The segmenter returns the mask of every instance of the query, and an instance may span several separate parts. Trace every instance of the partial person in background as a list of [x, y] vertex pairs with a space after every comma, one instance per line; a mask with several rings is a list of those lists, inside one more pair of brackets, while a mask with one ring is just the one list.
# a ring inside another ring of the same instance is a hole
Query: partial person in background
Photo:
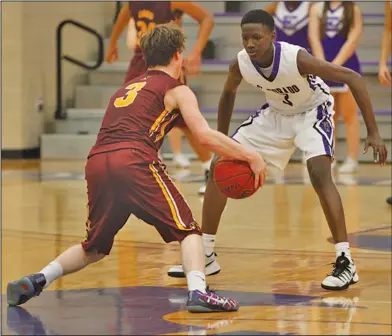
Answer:
[[[384, 28], [382, 40], [381, 51], [379, 66], [379, 72], [378, 76], [381, 84], [388, 87], [391, 87], [391, 74], [387, 64], [387, 62], [391, 54], [392, 34], [392, 1], [385, 1], [385, 15]], [[392, 195], [387, 199], [387, 203], [392, 204]]]
[[[321, 2], [313, 5], [310, 11], [309, 24], [309, 40], [313, 55], [317, 58], [331, 62], [334, 64], [343, 66], [360, 73], [360, 64], [357, 55], [355, 51], [359, 44], [363, 28], [362, 14], [358, 6], [352, 1], [333, 1], [329, 2]], [[346, 129], [346, 135], [348, 150], [347, 156], [345, 162], [339, 169], [339, 173], [352, 173], [356, 171], [358, 166], [358, 159], [360, 140], [360, 126], [357, 111], [358, 107], [352, 94], [347, 85], [330, 81], [325, 81], [330, 87], [334, 97], [335, 103], [335, 111], [334, 120], [336, 125], [338, 117], [342, 116]]]
[[[186, 83], [185, 74], [193, 75], [199, 72], [201, 64], [201, 54], [207, 42], [213, 26], [213, 15], [203, 7], [193, 2], [177, 2], [163, 1], [159, 2], [147, 1], [130, 1], [122, 7], [111, 34], [109, 46], [106, 57], [107, 63], [112, 63], [118, 60], [118, 54], [117, 41], [128, 24], [128, 30], [127, 47], [134, 50], [134, 56], [131, 58], [125, 81], [126, 82], [136, 77], [145, 72], [147, 68], [145, 60], [139, 44], [140, 39], [143, 34], [158, 25], [174, 21], [181, 25], [181, 18], [184, 13], [189, 15], [200, 24], [198, 35], [197, 39], [188, 55], [184, 60], [184, 70], [181, 76], [184, 83]], [[204, 194], [207, 181], [208, 173], [212, 157], [211, 153], [202, 146], [185, 125], [180, 123], [177, 126], [181, 127], [188, 139], [192, 147], [197, 154], [201, 162], [205, 177], [205, 183], [199, 190], [199, 194]], [[178, 150], [178, 144], [181, 140], [181, 134], [174, 134], [174, 151]], [[178, 164], [186, 167], [189, 164], [180, 158]], [[132, 17], [134, 24], [129, 24]], [[132, 29], [136, 28], [136, 36]]]
[[387, 64], [388, 59], [389, 59], [391, 54], [392, 32], [392, 1], [385, 1], [385, 10], [384, 27], [382, 39], [381, 52], [379, 64], [379, 71], [378, 75], [380, 83], [385, 86], [391, 87], [391, 74]]
[[310, 52], [310, 47], [308, 37], [308, 32], [309, 12], [312, 5], [311, 3], [304, 1], [281, 1], [279, 2], [275, 2], [267, 6], [265, 10], [274, 17], [275, 24], [276, 40], [281, 41], [300, 46]]

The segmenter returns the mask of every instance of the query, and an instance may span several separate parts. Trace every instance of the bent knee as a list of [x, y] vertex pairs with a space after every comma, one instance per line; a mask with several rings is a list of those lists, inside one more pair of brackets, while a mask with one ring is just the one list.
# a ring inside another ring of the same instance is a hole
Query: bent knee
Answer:
[[309, 175], [311, 181], [313, 186], [317, 189], [321, 189], [328, 186], [333, 182], [331, 172], [331, 158], [325, 155], [309, 159], [307, 163]]
[[197, 229], [189, 231], [183, 232], [183, 234], [178, 235], [178, 242], [181, 243], [188, 237], [193, 236], [202, 236], [202, 232], [200, 228]]
[[96, 250], [91, 250], [93, 251], [85, 251], [86, 258], [87, 258], [90, 263], [94, 263], [99, 261], [103, 259], [103, 258], [107, 255]]
[[85, 254], [85, 258], [91, 263], [97, 262], [101, 260], [106, 256], [110, 254], [110, 249], [111, 251], [112, 244], [108, 245], [103, 245], [101, 246], [97, 244], [95, 244], [91, 241], [85, 241], [81, 243], [81, 244]]

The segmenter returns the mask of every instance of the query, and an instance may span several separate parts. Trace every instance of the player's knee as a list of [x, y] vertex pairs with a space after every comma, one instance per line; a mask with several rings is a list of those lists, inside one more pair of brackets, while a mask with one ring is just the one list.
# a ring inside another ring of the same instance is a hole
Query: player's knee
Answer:
[[100, 252], [94, 249], [95, 250], [85, 252], [85, 256], [89, 263], [95, 263], [103, 259], [106, 255], [106, 254]]
[[110, 251], [102, 251], [96, 247], [90, 246], [84, 242], [83, 244], [82, 242], [82, 247], [84, 251], [84, 257], [85, 261], [89, 264], [97, 262], [101, 260], [107, 255], [108, 255]]
[[331, 160], [329, 156], [320, 156], [312, 158], [307, 161], [307, 165], [310, 178], [313, 186], [317, 191], [327, 187], [333, 182], [331, 172]]
[[181, 245], [185, 239], [190, 236], [202, 236], [202, 232], [199, 226], [193, 230], [185, 231], [184, 231], [177, 235], [176, 239]]

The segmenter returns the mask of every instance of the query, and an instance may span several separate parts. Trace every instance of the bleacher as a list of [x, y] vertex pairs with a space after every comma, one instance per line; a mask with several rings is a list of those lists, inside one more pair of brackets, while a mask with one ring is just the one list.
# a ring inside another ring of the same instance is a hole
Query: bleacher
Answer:
[[[50, 158], [85, 159], [89, 150], [94, 143], [109, 98], [123, 82], [131, 54], [127, 49], [124, 38], [118, 41], [119, 53], [119, 62], [110, 65], [105, 63], [98, 69], [88, 73], [86, 83], [75, 88], [73, 107], [67, 110], [67, 120], [56, 120], [55, 133], [42, 135], [41, 148], [41, 158]], [[189, 79], [189, 84], [197, 95], [201, 109], [212, 128], [216, 127], [217, 106], [229, 64], [242, 47], [239, 23], [242, 15], [238, 13], [224, 13], [224, 2], [202, 2], [205, 6], [215, 13], [215, 25], [211, 37], [216, 47], [215, 59], [203, 61], [202, 72], [199, 76]], [[364, 14], [364, 31], [358, 53], [361, 63], [362, 69], [375, 110], [381, 134], [387, 145], [388, 151], [392, 153], [391, 100], [391, 90], [383, 87], [378, 83], [377, 72], [383, 25], [383, 2], [366, 3], [358, 2]], [[246, 83], [242, 83], [238, 91], [230, 131], [233, 132], [243, 120], [256, 111], [262, 104], [264, 99], [258, 90]], [[338, 128], [337, 159], [342, 161], [346, 150], [344, 125], [340, 121]], [[198, 24], [185, 16], [184, 21], [184, 28], [191, 47], [196, 37]], [[360, 117], [362, 148], [366, 135], [366, 127]], [[183, 151], [192, 158], [196, 157], [185, 141]], [[369, 154], [365, 156], [361, 154], [359, 158], [360, 162], [371, 162], [373, 156]], [[170, 150], [166, 141], [163, 146], [164, 157], [170, 157]], [[245, 9], [260, 7], [260, 3], [247, 2]], [[296, 152], [292, 159], [297, 161], [301, 158], [300, 153]], [[108, 37], [112, 28], [108, 26], [107, 33]], [[108, 38], [105, 39], [105, 50], [108, 43]], [[92, 60], [97, 57], [92, 54]], [[266, 3], [261, 3], [263, 8]]]

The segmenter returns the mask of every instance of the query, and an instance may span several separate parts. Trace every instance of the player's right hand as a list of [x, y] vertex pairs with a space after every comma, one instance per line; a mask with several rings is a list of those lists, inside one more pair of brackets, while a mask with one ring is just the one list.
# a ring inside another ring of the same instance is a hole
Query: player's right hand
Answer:
[[385, 65], [380, 65], [378, 77], [381, 84], [388, 87], [391, 87], [391, 75], [387, 66]]
[[252, 159], [248, 162], [250, 166], [250, 167], [255, 175], [255, 182], [254, 186], [256, 190], [257, 189], [262, 185], [263, 185], [265, 181], [266, 171], [267, 166], [265, 162], [259, 153], [255, 152], [255, 153]]
[[118, 51], [117, 44], [110, 44], [108, 48], [108, 50], [106, 56], [105, 61], [110, 64], [117, 61], [118, 59]]

